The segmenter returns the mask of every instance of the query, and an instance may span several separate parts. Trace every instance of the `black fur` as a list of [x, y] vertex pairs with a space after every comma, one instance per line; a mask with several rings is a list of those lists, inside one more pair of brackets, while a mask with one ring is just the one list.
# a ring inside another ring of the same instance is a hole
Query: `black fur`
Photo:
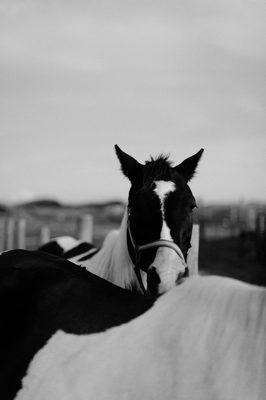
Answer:
[[75, 257], [95, 248], [95, 250], [96, 250], [95, 246], [90, 243], [86, 242], [83, 242], [81, 243], [68, 251], [67, 250], [64, 254], [64, 258], [67, 259], [69, 259], [73, 257]]
[[95, 251], [94, 251], [89, 254], [82, 257], [78, 259], [78, 262], [80, 262], [88, 260], [98, 253], [100, 250], [99, 248], [95, 248]]
[[169, 156], [163, 155], [163, 154], [154, 159], [151, 156], [151, 160], [146, 162], [145, 165], [143, 169], [143, 186], [147, 187], [151, 186], [153, 182], [157, 180], [161, 180], [170, 181], [174, 179], [175, 173], [175, 172], [172, 167], [172, 163], [173, 162], [169, 161]]
[[[154, 191], [155, 185], [155, 181], [170, 181], [174, 183], [176, 188], [174, 192], [171, 192], [165, 200], [165, 219], [170, 229], [171, 235], [174, 241], [181, 249], [186, 259], [190, 243], [193, 222], [192, 215], [192, 211], [196, 204], [194, 197], [187, 183], [193, 177], [202, 154], [203, 149], [191, 157], [188, 158], [178, 165], [174, 167], [168, 156], [162, 154], [156, 158], [152, 158], [143, 165], [139, 163], [116, 146], [116, 151], [121, 165], [121, 169], [130, 180], [131, 184], [129, 195], [128, 204], [130, 212], [130, 226], [135, 242], [139, 245], [155, 241], [159, 239], [162, 226], [161, 207], [160, 202]], [[151, 266], [156, 254], [157, 249], [151, 249], [141, 253], [138, 263], [145, 272]], [[128, 246], [130, 255], [133, 261], [135, 261], [135, 253], [131, 242], [128, 235]], [[153, 286], [156, 279], [148, 279], [148, 289], [154, 293], [153, 287], [149, 288], [149, 282], [153, 282]], [[134, 180], [129, 170], [134, 172]], [[128, 168], [128, 161], [129, 160], [130, 168]], [[154, 278], [155, 273], [151, 274]], [[131, 167], [135, 164], [135, 168]]]
[[155, 297], [140, 296], [118, 287], [61, 258], [42, 252], [33, 252], [22, 250], [15, 250], [0, 254], [0, 311], [1, 319], [0, 342], [0, 397], [4, 400], [9, 400], [13, 399], [21, 385], [21, 381], [31, 360], [36, 353], [58, 329], [77, 334], [95, 333], [126, 322], [143, 313], [153, 305]]
[[182, 163], [175, 167], [175, 170], [181, 175], [182, 175], [186, 182], [190, 181], [193, 177], [195, 174], [198, 163], [201, 157], [204, 150], [205, 149], [200, 149], [197, 153], [190, 157], [184, 160]]
[[46, 243], [39, 248], [39, 250], [47, 253], [57, 255], [55, 256], [60, 256], [62, 257], [64, 253], [64, 249], [54, 240], [50, 240], [52, 241]]
[[[76, 261], [79, 262], [85, 261], [93, 257], [100, 249], [96, 248], [93, 244], [87, 242], [83, 242], [65, 252], [63, 248], [54, 240], [51, 241], [41, 246], [38, 250], [41, 251], [58, 256], [59, 256], [65, 259], [70, 259], [74, 257], [80, 256], [80, 258]], [[91, 254], [81, 256], [91, 250], [96, 250], [89, 253]]]

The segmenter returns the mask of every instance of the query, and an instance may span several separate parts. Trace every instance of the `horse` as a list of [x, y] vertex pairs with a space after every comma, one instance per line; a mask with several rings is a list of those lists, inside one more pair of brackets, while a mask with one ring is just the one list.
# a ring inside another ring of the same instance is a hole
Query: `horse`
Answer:
[[[4, 400], [13, 400], [21, 385], [21, 381], [26, 372], [30, 362], [34, 356], [58, 330], [76, 334], [86, 334], [100, 332], [120, 324], [125, 323], [141, 314], [151, 307], [155, 301], [156, 297], [138, 295], [114, 285], [62, 258], [42, 252], [21, 250], [11, 250], [0, 255], [0, 314], [1, 318], [0, 341], [0, 398]], [[56, 399], [52, 395], [50, 399]]]
[[266, 398], [266, 343], [265, 339], [266, 327], [266, 288], [254, 286], [233, 279], [214, 276], [197, 277], [189, 277], [180, 287], [176, 287], [161, 296], [151, 308], [142, 315], [126, 324], [110, 329], [103, 333], [90, 335], [76, 335], [58, 331], [35, 356], [23, 381], [23, 385], [15, 400], [48, 400], [52, 399], [85, 400], [90, 399], [99, 400], [134, 399], [163, 400], [261, 400]]
[[51, 252], [66, 258], [75, 263], [83, 266], [88, 270], [117, 285], [140, 293], [161, 294], [182, 282], [189, 273], [186, 262], [191, 239], [193, 210], [196, 206], [196, 201], [188, 185], [195, 173], [199, 161], [203, 153], [203, 149], [174, 167], [168, 156], [162, 155], [151, 159], [142, 164], [115, 145], [115, 150], [123, 173], [131, 183], [126, 210], [123, 217], [120, 229], [109, 233], [106, 238], [101, 249], [97, 250], [93, 245], [78, 242], [68, 237], [58, 238], [41, 247], [40, 250]]

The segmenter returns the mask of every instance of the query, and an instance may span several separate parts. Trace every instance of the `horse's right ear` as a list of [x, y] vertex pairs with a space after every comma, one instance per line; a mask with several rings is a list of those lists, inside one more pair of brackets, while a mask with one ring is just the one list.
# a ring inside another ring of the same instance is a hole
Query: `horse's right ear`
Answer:
[[131, 182], [132, 183], [138, 181], [141, 175], [142, 175], [143, 165], [139, 163], [139, 162], [132, 157], [121, 150], [118, 145], [115, 145], [115, 148], [116, 154], [120, 162], [122, 172]]

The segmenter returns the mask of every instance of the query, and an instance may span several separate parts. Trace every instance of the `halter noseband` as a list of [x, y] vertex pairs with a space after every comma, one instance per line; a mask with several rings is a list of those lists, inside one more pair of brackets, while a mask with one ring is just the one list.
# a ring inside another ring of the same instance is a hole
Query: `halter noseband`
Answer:
[[[186, 262], [183, 254], [181, 250], [177, 244], [172, 241], [163, 239], [158, 240], [142, 245], [138, 245], [134, 239], [132, 233], [130, 225], [129, 216], [130, 218], [130, 210], [128, 210], [127, 227], [130, 240], [135, 254], [134, 265], [135, 265], [134, 270], [135, 272], [140, 285], [143, 292], [146, 293], [146, 290], [143, 284], [140, 272], [141, 269], [138, 264], [140, 253], [141, 252], [145, 250], [152, 249], [150, 248], [166, 247], [170, 248], [175, 251], [175, 252], [182, 261], [182, 262], [186, 264]], [[147, 271], [142, 270], [146, 273]]]

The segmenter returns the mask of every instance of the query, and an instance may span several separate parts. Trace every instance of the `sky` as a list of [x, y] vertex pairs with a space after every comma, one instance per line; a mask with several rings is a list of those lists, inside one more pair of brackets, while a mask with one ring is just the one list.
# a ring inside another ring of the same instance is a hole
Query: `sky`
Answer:
[[265, 173], [266, 169], [266, 0], [162, 0], [126, 0], [0, 0], [0, 202], [28, 201], [37, 198], [53, 198], [66, 202], [103, 201], [110, 199], [126, 200], [130, 183], [122, 175], [114, 150], [114, 144], [118, 144], [126, 152], [142, 162], [161, 153], [168, 153], [176, 165], [202, 148], [206, 149], [195, 177], [191, 182], [191, 188], [195, 196], [205, 202], [250, 201], [266, 201]]

